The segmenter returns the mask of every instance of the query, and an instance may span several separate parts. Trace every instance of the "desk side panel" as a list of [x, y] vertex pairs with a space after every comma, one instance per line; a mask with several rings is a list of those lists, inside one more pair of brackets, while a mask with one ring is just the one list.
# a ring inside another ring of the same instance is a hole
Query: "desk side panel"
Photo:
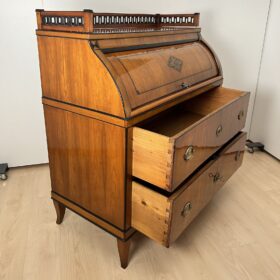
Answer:
[[107, 69], [92, 50], [88, 41], [84, 40], [42, 36], [38, 36], [38, 43], [40, 63], [41, 78], [43, 97], [48, 98], [82, 107], [87, 108], [120, 117], [125, 117], [122, 98], [115, 83]]
[[124, 128], [94, 119], [46, 105], [44, 105], [46, 127], [52, 187], [52, 191], [60, 195], [84, 209], [97, 216], [121, 230], [125, 229], [125, 200], [126, 192], [125, 181], [126, 135]]

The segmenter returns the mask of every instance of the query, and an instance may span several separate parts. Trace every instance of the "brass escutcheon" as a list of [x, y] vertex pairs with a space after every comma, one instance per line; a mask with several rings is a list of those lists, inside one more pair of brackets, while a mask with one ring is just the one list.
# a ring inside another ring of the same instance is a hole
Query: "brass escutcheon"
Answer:
[[210, 172], [209, 177], [213, 178], [213, 182], [215, 183], [220, 180], [221, 181], [223, 181], [223, 177], [221, 176], [219, 172], [214, 173], [216, 174], [211, 173]]
[[191, 144], [186, 150], [184, 154], [184, 160], [188, 161], [189, 160], [193, 157], [193, 154], [195, 150], [193, 146]]
[[213, 178], [213, 182], [215, 183], [220, 180], [221, 181], [222, 181], [222, 177], [218, 171], [214, 176]]
[[216, 130], [216, 134], [218, 137], [221, 133], [223, 129], [222, 125], [219, 125]]
[[182, 212], [181, 210], [181, 214], [183, 217], [187, 217], [185, 216], [191, 211], [192, 207], [192, 206], [191, 202], [187, 202], [184, 206]]

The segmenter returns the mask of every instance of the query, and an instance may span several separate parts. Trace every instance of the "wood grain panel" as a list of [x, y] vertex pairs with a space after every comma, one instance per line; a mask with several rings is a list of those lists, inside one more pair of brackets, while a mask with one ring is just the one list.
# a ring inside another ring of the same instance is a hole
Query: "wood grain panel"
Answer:
[[43, 95], [45, 97], [76, 105], [83, 107], [92, 109], [120, 117], [125, 117], [121, 96], [110, 74], [102, 63], [92, 51], [88, 41], [84, 40], [76, 40], [61, 38], [42, 37], [38, 35], [38, 41], [40, 61], [41, 78]]
[[121, 229], [124, 229], [125, 205], [125, 159], [126, 155], [125, 138], [125, 129], [117, 126], [51, 107], [44, 105], [51, 177], [53, 191], [70, 200]]

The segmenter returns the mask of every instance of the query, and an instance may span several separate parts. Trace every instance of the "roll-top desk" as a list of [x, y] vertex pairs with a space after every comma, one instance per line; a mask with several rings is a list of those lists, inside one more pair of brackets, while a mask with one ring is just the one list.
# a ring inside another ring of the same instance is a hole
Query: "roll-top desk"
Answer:
[[64, 12], [37, 10], [37, 30], [42, 88], [52, 188], [51, 196], [56, 210], [58, 224], [62, 222], [66, 207], [116, 237], [122, 267], [127, 267], [129, 246], [132, 235], [137, 231], [167, 247], [174, 242], [242, 163], [246, 134], [240, 131], [244, 127], [250, 93], [222, 87], [223, 77], [221, 66], [215, 53], [202, 38], [199, 23], [199, 14], [154, 15], [148, 14], [115, 14], [93, 13], [90, 9], [79, 12]]

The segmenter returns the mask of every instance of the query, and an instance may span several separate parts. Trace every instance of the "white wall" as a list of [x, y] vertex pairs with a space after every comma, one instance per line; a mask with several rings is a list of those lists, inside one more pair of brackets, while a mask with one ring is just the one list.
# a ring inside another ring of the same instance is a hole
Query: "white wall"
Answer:
[[280, 159], [280, 38], [279, 34], [280, 20], [280, 0], [272, 0], [271, 4], [264, 47], [263, 57], [261, 66], [260, 75], [254, 111], [250, 133], [250, 140], [261, 142], [265, 144], [265, 149], [279, 159]]
[[11, 22], [8, 13], [0, 16], [1, 39], [0, 50], [1, 58], [0, 79], [0, 94], [5, 103], [0, 102], [0, 117], [6, 120], [2, 125], [0, 141], [0, 162], [8, 162], [11, 166], [42, 163], [47, 161], [47, 153], [44, 132], [42, 109], [40, 98], [41, 92], [39, 84], [39, 73], [36, 44], [34, 32], [35, 26], [35, 8], [41, 8], [55, 10], [81, 10], [85, 8], [92, 9], [97, 12], [122, 12], [173, 13], [200, 12], [204, 38], [213, 46], [221, 61], [224, 70], [225, 86], [242, 89], [252, 92], [251, 103], [249, 113], [249, 121], [251, 116], [253, 96], [256, 85], [269, 2], [269, 0], [239, 0], [233, 1], [217, 0], [207, 1], [201, 0], [179, 0], [167, 1], [160, 0], [156, 1], [146, 0], [139, 1], [85, 0], [78, 1], [74, 0], [43, 0], [17, 1], [4, 1], [0, 4], [1, 10], [13, 11], [13, 19], [16, 15], [18, 19], [12, 26], [6, 24]]
[[36, 20], [34, 11], [36, 7], [41, 8], [42, 4], [40, 0], [19, 1], [11, 0], [9, 1], [1, 1], [0, 6], [0, 91], [0, 163], [7, 162], [12, 166], [35, 164], [48, 161], [42, 109], [41, 102], [41, 92], [37, 49], [35, 33], [35, 26]]
[[250, 91], [251, 94], [245, 130], [249, 130], [253, 108], [257, 80], [260, 63], [263, 41], [265, 33], [265, 27], [269, 5], [269, 0], [265, 1], [255, 0], [243, 0], [231, 1], [215, 0], [208, 3], [214, 8], [210, 10], [205, 6], [206, 1], [198, 0], [191, 6], [200, 5], [199, 10], [202, 14], [201, 24], [204, 36], [214, 49], [220, 58], [224, 73], [224, 86], [243, 90]]

